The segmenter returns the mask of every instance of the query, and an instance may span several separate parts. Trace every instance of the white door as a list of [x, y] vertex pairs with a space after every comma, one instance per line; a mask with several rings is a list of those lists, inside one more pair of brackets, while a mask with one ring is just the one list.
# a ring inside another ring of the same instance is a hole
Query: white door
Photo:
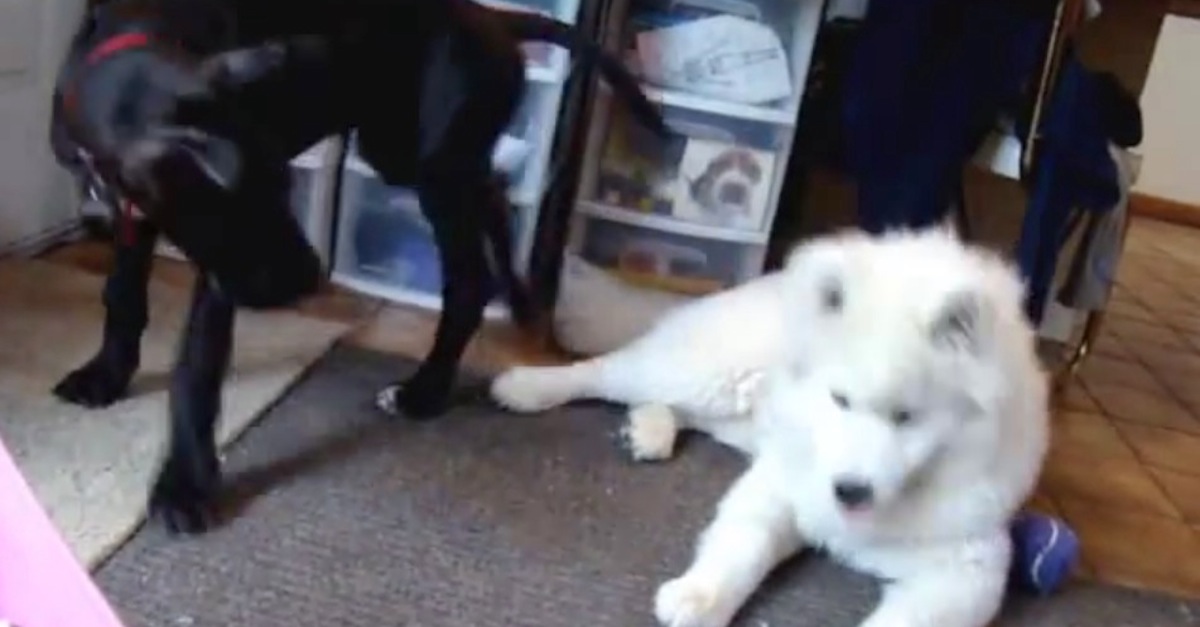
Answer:
[[0, 253], [5, 253], [48, 236], [70, 224], [75, 218], [75, 194], [71, 179], [53, 160], [48, 141], [49, 105], [57, 68], [83, 7], [83, 0], [0, 0]]

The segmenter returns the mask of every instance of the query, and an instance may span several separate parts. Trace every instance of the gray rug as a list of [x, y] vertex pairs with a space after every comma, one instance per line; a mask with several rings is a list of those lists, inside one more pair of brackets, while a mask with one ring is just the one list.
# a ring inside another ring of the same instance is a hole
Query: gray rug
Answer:
[[[605, 406], [576, 407], [535, 417], [506, 416], [471, 393], [458, 411], [428, 424], [382, 420], [368, 403], [377, 387], [412, 367], [394, 358], [341, 347], [328, 354], [291, 393], [229, 450], [227, 461], [238, 495], [233, 521], [206, 537], [172, 541], [157, 527], [145, 528], [96, 573], [99, 583], [130, 626], [433, 627], [651, 627], [650, 600], [657, 584], [686, 565], [693, 540], [719, 496], [743, 465], [734, 454], [697, 437], [688, 441], [677, 460], [656, 466], [628, 464], [613, 442], [620, 414]], [[750, 627], [854, 627], [876, 602], [877, 585], [816, 557], [806, 557], [783, 569], [754, 601], [740, 624]], [[1051, 599], [1014, 598], [1000, 624], [1051, 627], [1154, 627], [1200, 625], [1200, 604], [1102, 586], [1075, 585]]]

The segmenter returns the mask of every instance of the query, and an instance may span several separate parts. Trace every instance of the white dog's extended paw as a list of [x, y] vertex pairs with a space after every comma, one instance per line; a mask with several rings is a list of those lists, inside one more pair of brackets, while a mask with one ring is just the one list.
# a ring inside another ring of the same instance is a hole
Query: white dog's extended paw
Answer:
[[557, 367], [515, 367], [495, 377], [491, 385], [491, 395], [494, 401], [503, 407], [518, 412], [530, 413], [542, 411], [566, 403], [572, 399], [572, 390], [566, 385], [569, 383]]
[[716, 584], [694, 576], [685, 575], [660, 585], [655, 598], [655, 614], [659, 623], [665, 627], [726, 627], [732, 618], [731, 613], [725, 605], [721, 591]]
[[621, 433], [623, 439], [631, 457], [636, 461], [658, 461], [668, 459], [673, 455], [678, 429], [677, 417], [669, 406], [653, 404], [634, 407], [628, 413], [628, 420]]

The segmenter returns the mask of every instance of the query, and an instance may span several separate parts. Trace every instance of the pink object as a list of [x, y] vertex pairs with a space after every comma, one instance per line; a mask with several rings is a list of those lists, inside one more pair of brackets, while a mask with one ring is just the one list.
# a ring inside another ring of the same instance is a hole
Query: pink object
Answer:
[[0, 625], [5, 621], [16, 627], [122, 627], [121, 621], [72, 552], [38, 501], [4, 445], [0, 440]]

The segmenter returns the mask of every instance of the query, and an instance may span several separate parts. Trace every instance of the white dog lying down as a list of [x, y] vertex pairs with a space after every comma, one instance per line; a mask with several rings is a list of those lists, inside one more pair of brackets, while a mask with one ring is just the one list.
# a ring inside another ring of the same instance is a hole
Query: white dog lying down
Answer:
[[819, 547], [849, 566], [887, 581], [881, 603], [862, 627], [983, 627], [997, 614], [1004, 594], [1011, 552], [1008, 524], [1036, 483], [1047, 445], [1047, 384], [1035, 351], [1035, 339], [1021, 311], [1023, 287], [1011, 267], [990, 253], [964, 245], [944, 230], [874, 236], [850, 233], [816, 239], [795, 249], [782, 271], [673, 310], [640, 339], [608, 355], [562, 367], [515, 367], [493, 383], [493, 397], [517, 411], [538, 411], [576, 399], [597, 397], [631, 406], [627, 435], [633, 456], [643, 460], [669, 458], [679, 428], [699, 429], [749, 455], [752, 464], [723, 498], [697, 546], [693, 563], [681, 576], [660, 586], [654, 603], [658, 621], [672, 627], [725, 627], [773, 567], [805, 546]]

